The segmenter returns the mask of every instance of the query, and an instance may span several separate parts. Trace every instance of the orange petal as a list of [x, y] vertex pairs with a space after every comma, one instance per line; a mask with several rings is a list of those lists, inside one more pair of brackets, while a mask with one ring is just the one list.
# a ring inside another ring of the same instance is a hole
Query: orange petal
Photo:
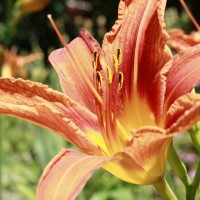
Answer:
[[125, 152], [116, 154], [110, 161], [105, 163], [102, 167], [108, 171], [119, 178], [125, 181], [136, 184], [153, 184], [160, 180], [164, 173], [165, 169], [167, 154], [169, 146], [171, 142], [172, 137], [164, 133], [166, 133], [163, 129], [152, 127], [146, 127], [133, 132], [133, 136], [128, 140], [126, 145]]
[[110, 161], [103, 164], [103, 168], [115, 176], [124, 181], [134, 184], [150, 184], [157, 181], [157, 178], [152, 178], [144, 168], [136, 163], [136, 162], [131, 156], [124, 152], [123, 152], [115, 155]]
[[125, 152], [127, 152], [136, 162], [139, 166], [142, 166], [152, 179], [157, 180], [164, 174], [167, 156], [168, 148], [171, 142], [171, 137], [166, 135], [164, 130], [159, 128], [151, 127], [146, 127], [133, 132], [133, 137], [127, 142]]
[[196, 94], [190, 93], [191, 94], [187, 94], [179, 98], [172, 104], [167, 113], [165, 125], [166, 128], [169, 135], [170, 134], [181, 133], [186, 131], [192, 127], [193, 125], [199, 121], [200, 121], [200, 94]]
[[196, 46], [189, 48], [185, 51], [181, 52], [175, 56], [171, 67], [167, 76], [166, 94], [165, 99], [165, 112], [167, 111], [170, 106], [176, 99], [185, 94], [186, 94], [192, 90], [200, 81], [200, 75], [199, 77], [200, 71], [200, 45], [196, 45]]
[[107, 65], [114, 66], [113, 61], [112, 54], [117, 54], [117, 49], [122, 48], [122, 62], [119, 68], [119, 70], [123, 72], [124, 76], [124, 80], [123, 87], [121, 91], [123, 100], [124, 100], [129, 96], [130, 98], [134, 86], [138, 85], [139, 94], [146, 97], [151, 105], [155, 110], [162, 106], [157, 104], [161, 101], [152, 101], [160, 95], [160, 93], [164, 93], [162, 87], [161, 91], [155, 91], [155, 88], [160, 90], [160, 89], [157, 85], [150, 89], [152, 82], [156, 75], [166, 62], [171, 58], [171, 54], [169, 50], [165, 45], [167, 38], [167, 33], [165, 29], [165, 25], [163, 20], [165, 1], [151, 0], [153, 1], [143, 0], [138, 2], [131, 0], [127, 1], [121, 0], [119, 6], [118, 19], [112, 29], [112, 31], [106, 34], [103, 42], [102, 63], [105, 61]]
[[37, 192], [37, 200], [56, 200], [63, 199], [72, 200], [76, 198], [76, 197], [84, 186], [86, 182], [91, 176], [94, 171], [100, 167], [105, 162], [110, 159], [107, 157], [96, 156], [84, 154], [74, 150], [70, 149], [63, 149], [47, 166], [40, 179]]
[[[50, 55], [49, 59], [51, 63], [57, 72], [59, 76], [63, 92], [74, 100], [83, 105], [94, 112], [95, 111], [94, 96], [81, 74], [76, 62], [70, 55], [65, 48], [64, 48], [53, 51]], [[81, 30], [79, 37], [75, 39], [68, 45], [71, 51], [74, 55], [78, 63], [92, 84], [93, 84], [94, 67], [93, 66], [93, 51], [99, 51], [100, 48], [98, 42], [93, 39], [91, 35], [84, 30]]]
[[159, 76], [160, 71], [167, 62], [172, 59], [172, 55], [170, 49], [166, 46], [166, 42], [168, 38], [168, 33], [167, 35], [166, 27], [164, 21], [164, 16], [166, 1], [157, 1], [149, 1], [149, 5], [148, 5], [143, 17], [138, 35], [136, 50], [135, 62], [137, 67], [136, 71], [133, 73], [135, 74], [134, 79], [137, 75], [137, 84], [138, 92], [141, 97], [146, 99], [156, 117], [157, 118], [160, 113], [163, 106], [164, 101], [163, 97], [165, 92], [166, 85], [165, 80], [165, 73], [162, 73], [161, 77]]
[[[151, 89], [152, 93], [149, 97], [150, 97], [153, 99], [151, 100], [152, 104], [150, 104], [155, 116], [155, 120], [156, 124], [161, 124], [163, 123], [162, 119], [164, 102], [165, 97], [164, 95], [166, 91], [166, 87], [167, 75], [172, 64], [172, 60], [171, 60], [167, 62], [156, 76], [153, 82], [152, 83], [152, 87], [154, 90], [153, 92]], [[156, 93], [158, 94], [155, 94]]]
[[47, 86], [29, 81], [25, 81], [21, 79], [7, 78], [0, 78], [0, 113], [9, 115], [24, 119], [32, 122], [50, 130], [63, 137], [73, 144], [87, 152], [94, 152], [98, 151], [98, 147], [82, 132], [89, 129], [98, 130], [98, 126], [96, 116], [86, 109], [62, 94], [47, 87]]

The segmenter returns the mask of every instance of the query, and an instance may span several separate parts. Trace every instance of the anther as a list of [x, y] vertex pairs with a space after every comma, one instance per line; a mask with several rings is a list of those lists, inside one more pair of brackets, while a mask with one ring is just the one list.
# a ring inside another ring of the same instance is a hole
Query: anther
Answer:
[[97, 51], [94, 51], [93, 54], [93, 66], [96, 72], [97, 67], [97, 63], [98, 55]]
[[108, 66], [107, 66], [108, 80], [110, 85], [112, 82], [112, 72], [110, 67]]
[[93, 56], [93, 60], [96, 64], [97, 63], [98, 55], [97, 51], [94, 51]]
[[122, 72], [119, 72], [119, 90], [123, 87], [124, 77]]
[[115, 73], [117, 73], [119, 65], [118, 59], [116, 55], [113, 54], [114, 65]]
[[117, 53], [118, 65], [120, 65], [122, 61], [122, 49], [120, 48], [118, 48]]
[[101, 74], [98, 70], [96, 73], [97, 80], [100, 85], [100, 87], [102, 87], [103, 81], [103, 79]]

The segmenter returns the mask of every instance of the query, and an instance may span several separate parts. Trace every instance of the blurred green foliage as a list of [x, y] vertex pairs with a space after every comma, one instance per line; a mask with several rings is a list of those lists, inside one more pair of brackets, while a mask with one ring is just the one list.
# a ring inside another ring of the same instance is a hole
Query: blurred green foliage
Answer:
[[[42, 82], [57, 90], [61, 91], [59, 81], [55, 71], [51, 67], [47, 58], [51, 51], [62, 46], [46, 17], [48, 13], [52, 14], [60, 30], [68, 42], [78, 35], [79, 30], [83, 27], [89, 30], [100, 43], [104, 34], [110, 29], [117, 17], [117, 11], [118, 1], [114, 0], [78, 1], [79, 5], [88, 5], [76, 8], [78, 7], [69, 6], [72, 1], [54, 0], [41, 12], [24, 15], [16, 25], [12, 25], [16, 19], [17, 13], [19, 8], [15, 8], [16, 1], [12, 0], [7, 0], [0, 3], [0, 43], [9, 49], [14, 46], [17, 48], [19, 54], [29, 53], [39, 49], [45, 53], [45, 60], [42, 62], [38, 62], [28, 66], [29, 74], [29, 78], [34, 81]], [[53, 134], [48, 131], [27, 122], [17, 119], [5, 116], [0, 116], [1, 157], [1, 178], [2, 200], [31, 200], [35, 199], [36, 189], [39, 178], [43, 170], [49, 161], [60, 151], [62, 147], [70, 147], [72, 146], [58, 136]], [[127, 200], [160, 199], [155, 192], [152, 186], [141, 186], [133, 185], [123, 182], [101, 169], [95, 173], [88, 182], [78, 198], [78, 200]], [[183, 10], [178, 0], [172, 0], [167, 3], [168, 8], [166, 16], [167, 24], [167, 28], [179, 27], [184, 28], [187, 32], [194, 28], [189, 19]], [[188, 137], [185, 135], [175, 139], [177, 147], [181, 150], [180, 154], [188, 154], [195, 159], [191, 161], [185, 160], [188, 169], [192, 175], [193, 170], [196, 166], [193, 163], [198, 156], [198, 152], [193, 148]], [[168, 171], [167, 178], [172, 188], [177, 194], [179, 199], [184, 199], [184, 188], [182, 184], [178, 179], [174, 177], [172, 172], [167, 167]], [[197, 20], [200, 20], [199, 1], [186, 1]], [[200, 199], [200, 193], [198, 193], [198, 199]]]

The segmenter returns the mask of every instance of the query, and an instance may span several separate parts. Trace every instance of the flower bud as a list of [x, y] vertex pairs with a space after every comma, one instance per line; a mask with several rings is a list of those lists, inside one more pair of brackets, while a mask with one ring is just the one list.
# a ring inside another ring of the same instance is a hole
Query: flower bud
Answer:
[[200, 122], [199, 122], [195, 124], [196, 125], [192, 127], [189, 131], [191, 139], [195, 147], [200, 151]]

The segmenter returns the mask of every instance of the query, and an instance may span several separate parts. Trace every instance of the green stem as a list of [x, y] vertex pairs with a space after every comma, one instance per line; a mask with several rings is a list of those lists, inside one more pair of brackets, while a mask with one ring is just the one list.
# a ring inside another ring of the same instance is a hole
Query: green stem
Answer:
[[196, 191], [200, 183], [200, 160], [198, 166], [198, 167], [194, 178], [192, 184], [192, 186]]
[[186, 188], [186, 200], [194, 200], [196, 195], [196, 192], [200, 183], [200, 161], [194, 178], [190, 186]]
[[155, 188], [160, 195], [163, 199], [164, 200], [177, 200], [177, 199], [175, 195], [168, 184], [164, 177], [162, 178], [161, 178], [159, 182], [155, 184], [154, 185]]
[[168, 161], [175, 175], [180, 178], [183, 183], [184, 184], [186, 188], [191, 184], [191, 181], [187, 173], [187, 170], [184, 164], [180, 159], [173, 145], [173, 142], [172, 142], [169, 149], [168, 154]]

